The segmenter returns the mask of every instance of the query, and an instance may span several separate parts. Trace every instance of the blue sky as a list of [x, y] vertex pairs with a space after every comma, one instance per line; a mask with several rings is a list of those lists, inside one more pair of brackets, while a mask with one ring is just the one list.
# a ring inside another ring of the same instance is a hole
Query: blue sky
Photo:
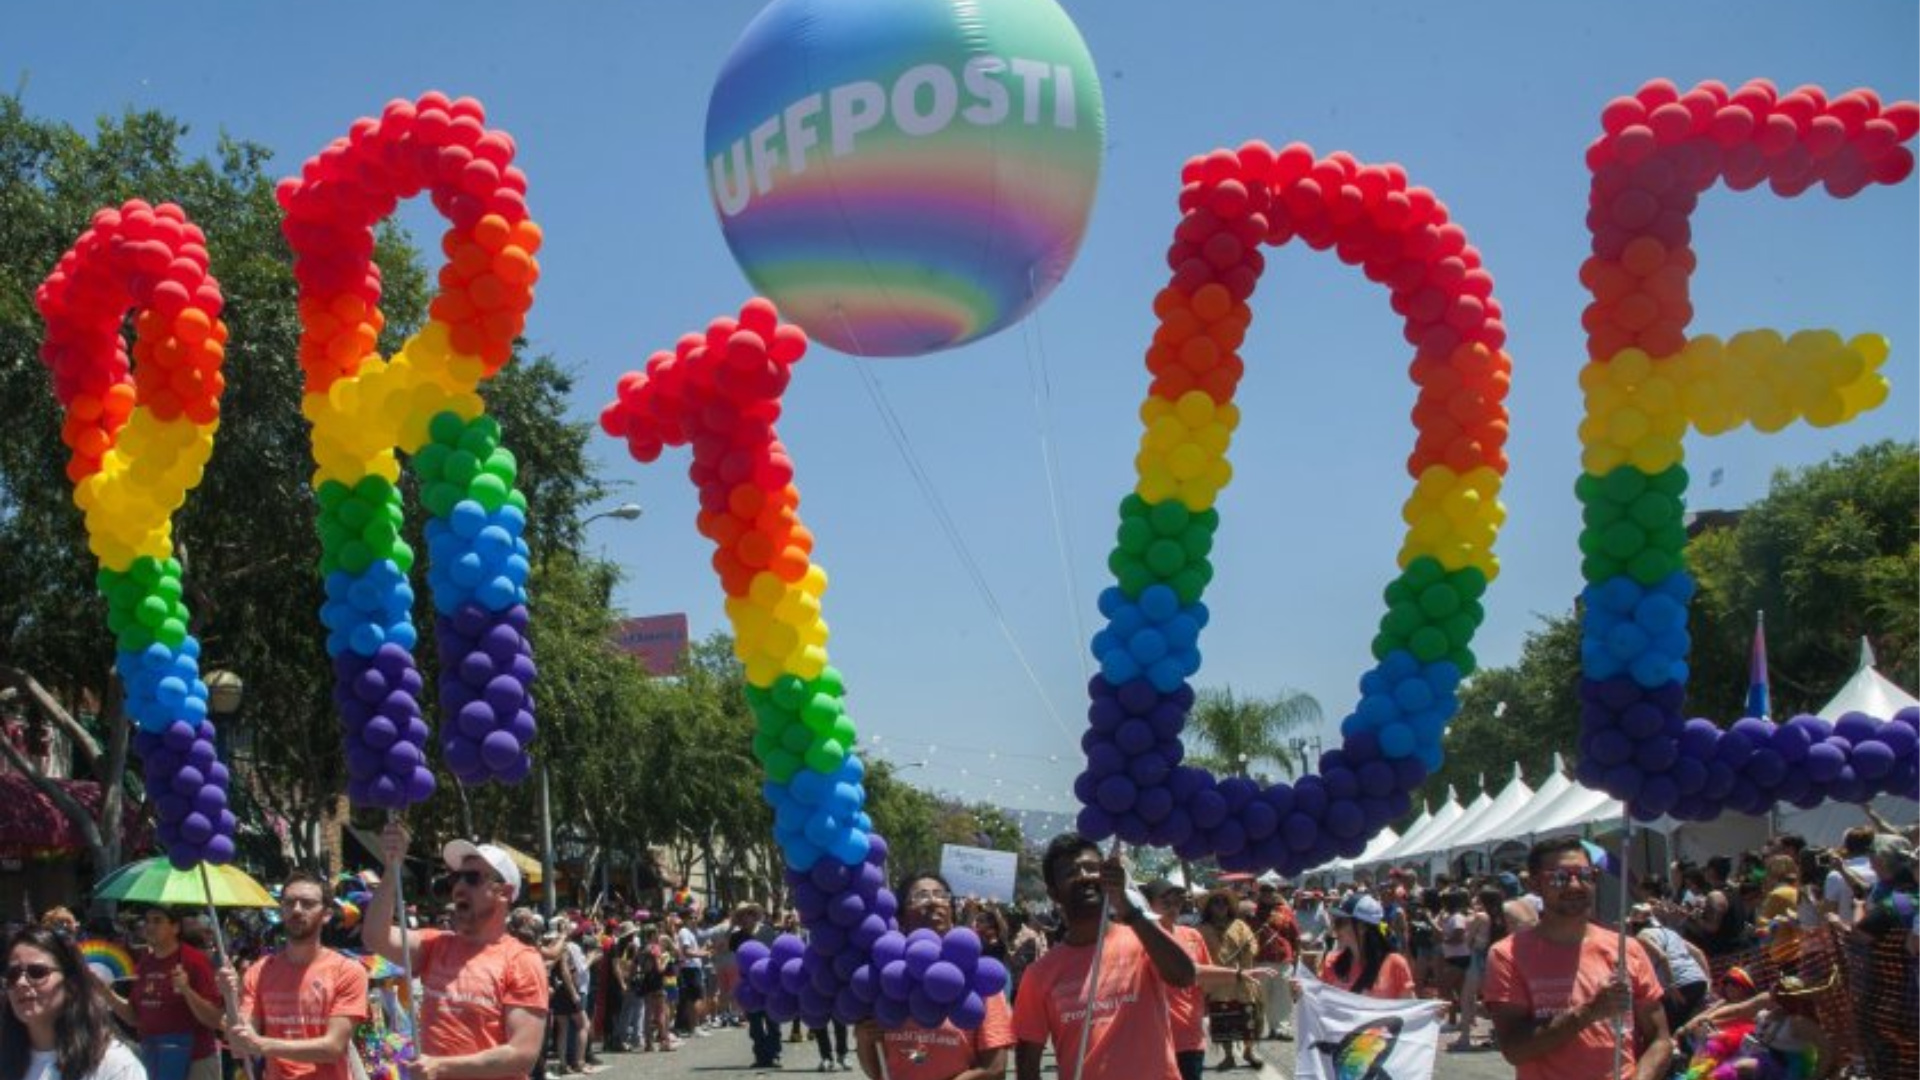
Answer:
[[[978, 344], [924, 358], [864, 362], [818, 347], [798, 367], [780, 429], [797, 462], [803, 512], [832, 581], [825, 609], [867, 752], [924, 765], [917, 782], [1015, 807], [1070, 809], [1091, 634], [1118, 502], [1130, 489], [1153, 293], [1162, 286], [1182, 160], [1253, 138], [1399, 163], [1449, 205], [1495, 276], [1515, 365], [1503, 564], [1475, 650], [1486, 664], [1509, 663], [1539, 614], [1565, 611], [1579, 587], [1575, 498], [1586, 176], [1582, 155], [1605, 101], [1653, 77], [1873, 87], [1886, 100], [1915, 97], [1920, 18], [1912, 1], [1304, 4], [1227, 0], [1069, 0], [1103, 80], [1109, 144], [1100, 194], [1077, 266], [1034, 319]], [[623, 371], [751, 295], [723, 241], [703, 183], [702, 132], [711, 80], [759, 4], [726, 0], [543, 4], [116, 4], [71, 0], [15, 8], [0, 43], [0, 80], [35, 114], [83, 125], [128, 107], [159, 108], [189, 123], [196, 151], [224, 132], [274, 147], [283, 174], [388, 99], [434, 89], [477, 96], [517, 141], [547, 245], [529, 337], [579, 371], [578, 417], [594, 417]], [[1323, 703], [1327, 740], [1352, 703], [1399, 544], [1413, 394], [1404, 344], [1383, 292], [1331, 258], [1291, 247], [1271, 256], [1248, 341], [1233, 485], [1224, 493], [1200, 683], [1256, 694], [1304, 688]], [[1891, 337], [1889, 404], [1845, 428], [1692, 440], [1695, 508], [1740, 506], [1764, 492], [1769, 474], [1877, 439], [1916, 437], [1917, 190], [1913, 179], [1850, 201], [1711, 192], [1694, 219], [1696, 333], [1828, 327]], [[725, 626], [681, 453], [644, 468], [604, 438], [595, 450], [642, 520], [595, 523], [589, 545], [627, 570], [619, 602], [632, 614], [686, 611], [697, 636]], [[992, 608], [946, 539], [853, 365], [867, 363], [995, 599]], [[426, 248], [439, 231], [423, 203], [403, 217]]]

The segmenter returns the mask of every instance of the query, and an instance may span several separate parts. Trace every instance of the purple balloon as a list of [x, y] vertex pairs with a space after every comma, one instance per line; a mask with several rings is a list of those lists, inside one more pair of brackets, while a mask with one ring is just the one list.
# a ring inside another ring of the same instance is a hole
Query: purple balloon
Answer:
[[981, 960], [982, 942], [975, 932], [965, 927], [956, 927], [948, 931], [940, 943], [940, 955], [941, 959], [961, 969], [971, 969]]
[[973, 971], [972, 984], [973, 991], [983, 997], [989, 997], [1001, 992], [1009, 981], [1009, 972], [999, 960], [989, 957], [982, 957]]
[[920, 986], [930, 1000], [942, 1006], [952, 1005], [968, 992], [968, 980], [959, 967], [946, 961], [937, 961], [927, 967], [920, 981]]

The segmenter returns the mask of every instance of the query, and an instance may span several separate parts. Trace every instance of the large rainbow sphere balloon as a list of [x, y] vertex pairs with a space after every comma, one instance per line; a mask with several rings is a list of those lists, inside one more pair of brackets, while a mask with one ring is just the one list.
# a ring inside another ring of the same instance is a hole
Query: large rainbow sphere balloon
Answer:
[[1047, 298], [1074, 260], [1095, 198], [1104, 144], [1104, 114], [1097, 72], [1076, 27], [1053, 0], [775, 0], [748, 26], [718, 76], [709, 105], [705, 138], [708, 184], [728, 245], [755, 287], [815, 339], [844, 352], [867, 356], [908, 356], [949, 348], [986, 336], [1018, 321]]

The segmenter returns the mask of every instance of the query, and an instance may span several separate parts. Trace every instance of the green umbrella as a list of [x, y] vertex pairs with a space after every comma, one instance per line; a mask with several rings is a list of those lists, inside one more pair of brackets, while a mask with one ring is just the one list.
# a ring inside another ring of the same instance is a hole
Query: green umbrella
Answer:
[[276, 906], [277, 902], [266, 889], [243, 871], [231, 865], [199, 866], [186, 870], [175, 869], [165, 856], [125, 865], [95, 884], [95, 898], [129, 903], [186, 907], [208, 905], [218, 907], [267, 908]]

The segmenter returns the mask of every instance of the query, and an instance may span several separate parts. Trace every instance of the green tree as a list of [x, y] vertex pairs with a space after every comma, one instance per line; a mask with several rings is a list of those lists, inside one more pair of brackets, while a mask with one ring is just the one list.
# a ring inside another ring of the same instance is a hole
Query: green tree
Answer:
[[1323, 715], [1318, 701], [1304, 692], [1283, 690], [1271, 697], [1238, 697], [1230, 687], [1202, 689], [1198, 694], [1186, 728], [1198, 751], [1186, 759], [1219, 775], [1247, 776], [1257, 774], [1264, 763], [1272, 766], [1285, 776], [1296, 776], [1305, 766], [1304, 755], [1288, 744], [1288, 733], [1317, 728]]
[[1776, 472], [1766, 497], [1746, 509], [1731, 527], [1704, 531], [1689, 546], [1689, 564], [1699, 586], [1692, 608], [1693, 653], [1689, 689], [1689, 713], [1720, 718], [1739, 716], [1748, 684], [1748, 654], [1757, 612], [1764, 612], [1773, 713], [1780, 718], [1818, 710], [1855, 668], [1863, 636], [1873, 643], [1881, 671], [1903, 687], [1920, 686], [1920, 603], [1916, 602], [1915, 583], [1920, 580], [1920, 513], [1916, 509], [1916, 491], [1920, 491], [1920, 452], [1913, 443], [1879, 442], [1800, 470]]

